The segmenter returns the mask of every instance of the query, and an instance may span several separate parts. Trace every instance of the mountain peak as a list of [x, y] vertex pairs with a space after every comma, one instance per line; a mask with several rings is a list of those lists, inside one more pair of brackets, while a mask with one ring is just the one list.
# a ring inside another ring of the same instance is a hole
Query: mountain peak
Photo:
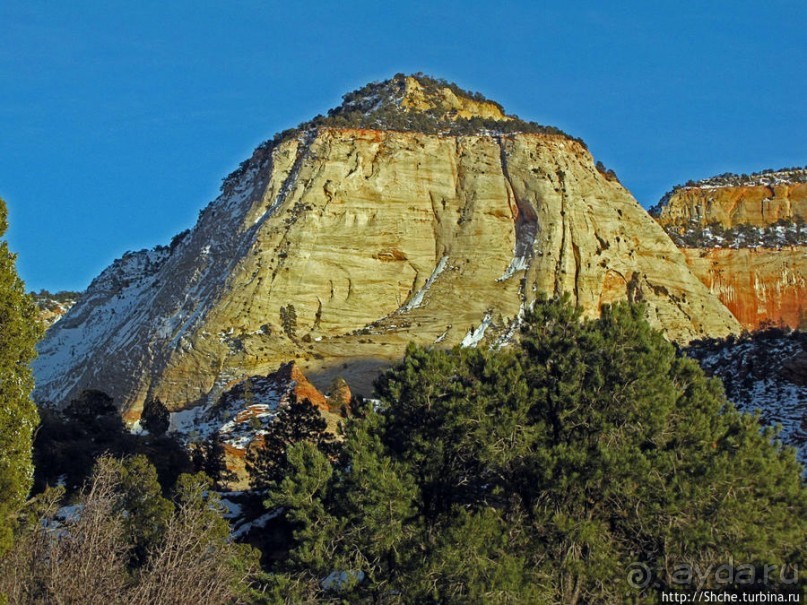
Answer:
[[[507, 114], [500, 103], [487, 99], [482, 93], [465, 90], [453, 83], [420, 73], [409, 75], [400, 73], [387, 80], [372, 82], [343, 96], [342, 104], [295, 127], [279, 132], [255, 149], [259, 157], [263, 157], [282, 142], [324, 128], [409, 132], [441, 136], [493, 136], [529, 133], [560, 136], [577, 143], [587, 150], [585, 142], [564, 132], [558, 128], [524, 120], [513, 114]], [[224, 193], [234, 188], [249, 168], [251, 160], [246, 160], [223, 180], [221, 188]]]
[[506, 115], [501, 105], [487, 99], [480, 93], [467, 91], [452, 83], [421, 74], [408, 75], [396, 74], [393, 78], [380, 82], [374, 82], [345, 95], [343, 104], [329, 112], [330, 117], [348, 114], [358, 111], [369, 116], [381, 112], [391, 112], [409, 114], [426, 114], [444, 121], [470, 120], [474, 118], [498, 122], [510, 121], [514, 118]]
[[274, 146], [284, 140], [321, 127], [410, 132], [444, 136], [494, 135], [524, 133], [535, 133], [557, 135], [576, 141], [585, 147], [583, 140], [572, 137], [557, 128], [523, 120], [515, 115], [507, 115], [500, 104], [484, 97], [481, 93], [464, 90], [456, 84], [419, 73], [409, 75], [397, 74], [388, 80], [373, 82], [344, 95], [342, 104], [311, 120], [277, 134], [263, 146]]
[[425, 80], [425, 85], [417, 77], [409, 76], [404, 79], [405, 91], [401, 104], [406, 111], [430, 111], [434, 110], [443, 111], [446, 119], [470, 119], [475, 117], [497, 121], [508, 121], [513, 119], [504, 113], [503, 108], [499, 104], [486, 99], [478, 93], [469, 94], [450, 84], [445, 85], [430, 79]]

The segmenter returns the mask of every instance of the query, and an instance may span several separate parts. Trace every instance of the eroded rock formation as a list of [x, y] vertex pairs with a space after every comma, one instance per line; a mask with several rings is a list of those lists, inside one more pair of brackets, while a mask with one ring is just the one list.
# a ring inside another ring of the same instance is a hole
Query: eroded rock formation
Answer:
[[[618, 182], [600, 173], [585, 145], [553, 130], [497, 114], [498, 105], [469, 98], [458, 106], [450, 98], [457, 93], [428, 81], [420, 87], [395, 79], [370, 89], [365, 98], [354, 94], [329, 118], [309, 123], [264, 145], [225, 182], [222, 195], [203, 211], [196, 226], [163, 248], [126, 255], [101, 274], [70, 313], [49, 332], [36, 363], [38, 401], [59, 405], [75, 392], [97, 386], [111, 393], [131, 421], [137, 418], [146, 397], [158, 398], [174, 410], [216, 400], [227, 385], [251, 375], [264, 375], [282, 362], [295, 358], [314, 383], [323, 386], [342, 375], [356, 391], [367, 394], [378, 369], [400, 358], [408, 341], [445, 346], [506, 343], [515, 334], [522, 311], [540, 294], [568, 292], [589, 316], [596, 315], [603, 304], [629, 298], [647, 301], [650, 322], [678, 341], [737, 332], [738, 322], [689, 270], [683, 256], [659, 226]], [[332, 126], [362, 119], [371, 124], [427, 124], [428, 132]], [[480, 103], [486, 113], [475, 117]]]
[[728, 174], [673, 189], [651, 212], [681, 248], [691, 269], [711, 291], [719, 297], [745, 328], [753, 330], [768, 325], [784, 325], [793, 328], [804, 328], [807, 324], [807, 228], [803, 225], [807, 214], [807, 169], [788, 169], [741, 176]]
[[784, 325], [793, 328], [807, 329], [807, 247], [794, 247], [774, 250], [761, 248], [727, 249], [723, 248], [703, 249], [681, 249], [691, 269], [711, 291], [715, 293], [745, 328], [753, 330], [770, 325]]
[[716, 223], [725, 228], [743, 225], [762, 227], [782, 221], [807, 220], [807, 168], [775, 171], [769, 171], [746, 176], [724, 175], [674, 188], [654, 209], [658, 221], [663, 227], [682, 229], [694, 223], [702, 227]]

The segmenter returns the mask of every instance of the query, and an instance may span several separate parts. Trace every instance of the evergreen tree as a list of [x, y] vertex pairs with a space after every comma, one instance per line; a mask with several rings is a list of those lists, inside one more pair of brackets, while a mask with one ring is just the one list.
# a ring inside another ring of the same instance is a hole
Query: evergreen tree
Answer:
[[158, 399], [150, 398], [146, 400], [141, 417], [141, 424], [144, 429], [148, 430], [151, 434], [159, 436], [164, 435], [170, 426], [170, 415], [168, 410], [164, 404]]
[[117, 470], [120, 483], [119, 489], [121, 496], [115, 511], [127, 511], [124, 515], [124, 523], [132, 548], [132, 555], [135, 563], [142, 564], [149, 553], [155, 551], [161, 543], [174, 508], [171, 501], [162, 496], [162, 491], [155, 468], [143, 454], [121, 460]]
[[[1, 241], [0, 246], [0, 554], [6, 551], [12, 543], [15, 513], [24, 501], [32, 485], [32, 434], [38, 422], [36, 409], [30, 397], [33, 386], [33, 378], [29, 365], [35, 356], [35, 345], [41, 335], [41, 329], [36, 319], [35, 305], [31, 297], [25, 293], [24, 284], [18, 276], [15, 267], [15, 255], [9, 252], [7, 242]], [[0, 238], [7, 230], [7, 210], [4, 202], [0, 198]]]
[[289, 468], [286, 454], [289, 447], [294, 444], [303, 441], [313, 442], [326, 456], [333, 458], [337, 452], [337, 447], [332, 434], [327, 431], [327, 424], [321, 413], [308, 399], [299, 402], [293, 400], [287, 405], [280, 406], [276, 416], [266, 428], [260, 446], [250, 449], [247, 455], [247, 467], [253, 488], [262, 488], [271, 483], [282, 480]]
[[289, 304], [287, 307], [283, 306], [280, 307], [280, 314], [281, 324], [286, 335], [292, 340], [296, 340], [297, 316], [295, 308], [293, 304]]
[[229, 470], [227, 464], [225, 446], [220, 434], [217, 430], [209, 438], [194, 444], [192, 455], [192, 459], [194, 466], [198, 472], [201, 472], [212, 479], [214, 483], [219, 487], [237, 479], [236, 474]]
[[[438, 350], [410, 346], [402, 364], [386, 373], [378, 384], [379, 409], [366, 408], [348, 421], [342, 460], [334, 466], [310, 444], [297, 444], [287, 451], [288, 470], [269, 495], [267, 506], [283, 506], [295, 529], [296, 544], [285, 568], [276, 569], [276, 585], [297, 599], [331, 599], [335, 591], [350, 602], [621, 602], [642, 597], [652, 603], [661, 590], [684, 588], [671, 577], [677, 564], [702, 572], [727, 563], [752, 565], [759, 575], [766, 565], [803, 567], [804, 537], [807, 532], [807, 496], [793, 451], [774, 442], [771, 432], [760, 432], [756, 418], [738, 413], [724, 397], [722, 389], [645, 322], [642, 307], [623, 304], [604, 308], [600, 320], [586, 320], [565, 300], [539, 301], [525, 319], [519, 345], [497, 351], [470, 349]], [[643, 564], [653, 576], [643, 595], [629, 585], [627, 572], [632, 564]], [[336, 569], [342, 572], [338, 582], [322, 583]]]

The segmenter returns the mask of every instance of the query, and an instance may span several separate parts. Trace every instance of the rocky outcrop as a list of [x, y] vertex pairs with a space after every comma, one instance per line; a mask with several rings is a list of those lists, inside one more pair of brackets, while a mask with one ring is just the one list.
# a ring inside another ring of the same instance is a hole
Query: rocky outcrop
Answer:
[[[407, 343], [472, 346], [505, 343], [516, 333], [522, 312], [539, 294], [568, 292], [590, 317], [604, 304], [628, 298], [646, 300], [651, 323], [682, 343], [701, 336], [722, 336], [740, 329], [735, 319], [689, 270], [683, 257], [662, 230], [619, 183], [602, 175], [584, 145], [563, 135], [540, 131], [516, 133], [490, 131], [490, 117], [479, 135], [465, 135], [319, 126], [300, 129], [261, 147], [225, 183], [222, 195], [202, 212], [195, 228], [165, 248], [126, 255], [99, 276], [73, 310], [46, 336], [36, 363], [37, 401], [59, 405], [77, 391], [98, 386], [111, 393], [130, 419], [136, 419], [146, 398], [158, 398], [173, 410], [217, 400], [226, 387], [250, 375], [264, 375], [283, 361], [294, 358], [314, 383], [323, 386], [342, 375], [354, 389], [367, 394], [378, 369], [400, 358]], [[391, 94], [400, 124], [410, 116], [399, 81]], [[370, 100], [351, 99], [352, 106], [384, 107], [385, 89], [376, 87]], [[441, 107], [447, 94], [429, 102]], [[438, 119], [460, 118], [450, 111]]]
[[294, 399], [299, 402], [307, 400], [315, 406], [325, 411], [329, 410], [327, 398], [312, 384], [308, 380], [295, 362], [289, 362], [281, 366], [276, 374], [276, 380], [291, 385]]
[[807, 329], [807, 247], [794, 247], [780, 250], [750, 248], [740, 249], [682, 249], [688, 264], [694, 273], [726, 306], [746, 329], [754, 330], [770, 325], [782, 325], [794, 328]]
[[75, 303], [80, 296], [79, 292], [60, 292], [52, 294], [43, 290], [38, 293], [32, 293], [38, 312], [38, 319], [46, 330], [49, 328], [63, 317]]
[[781, 325], [803, 329], [807, 324], [805, 276], [807, 271], [807, 232], [803, 221], [807, 216], [807, 169], [796, 168], [741, 176], [728, 174], [674, 188], [651, 212], [681, 248], [692, 271], [729, 309], [745, 328], [753, 330], [769, 325]]
[[506, 115], [499, 104], [483, 99], [473, 99], [453, 91], [447, 87], [437, 87], [435, 91], [431, 92], [415, 77], [410, 76], [403, 79], [404, 89], [400, 105], [406, 110], [412, 112], [436, 111], [446, 117], [469, 119], [476, 117], [483, 119], [491, 119], [497, 121], [511, 121], [511, 117]]
[[308, 401], [317, 407], [331, 432], [335, 432], [340, 416], [329, 411], [331, 407], [338, 408], [343, 405], [342, 392], [335, 392], [326, 397], [308, 381], [294, 361], [279, 366], [277, 370], [264, 376], [250, 376], [228, 387], [216, 401], [210, 401], [207, 405], [172, 413], [169, 428], [191, 450], [203, 448], [209, 452], [208, 456], [222, 456], [216, 463], [225, 465], [228, 477], [223, 476], [218, 479], [230, 489], [246, 489], [250, 486], [246, 462], [248, 452], [262, 447], [268, 425], [275, 421], [278, 411], [292, 402]]
[[743, 177], [736, 175], [724, 175], [674, 188], [652, 211], [661, 225], [667, 229], [676, 230], [685, 229], [693, 223], [701, 227], [716, 223], [725, 229], [740, 225], [763, 227], [782, 221], [807, 220], [807, 168], [765, 172]]

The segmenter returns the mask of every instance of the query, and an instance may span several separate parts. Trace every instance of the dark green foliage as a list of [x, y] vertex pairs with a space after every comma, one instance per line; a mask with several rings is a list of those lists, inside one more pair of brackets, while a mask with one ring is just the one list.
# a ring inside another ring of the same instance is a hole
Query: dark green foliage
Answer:
[[614, 170], [606, 167], [602, 161], [597, 161], [596, 166], [597, 171], [601, 173], [607, 180], [619, 182], [619, 180]]
[[62, 303], [76, 301], [80, 296], [82, 292], [74, 291], [66, 291], [64, 290], [55, 292], [51, 292], [45, 289], [41, 289], [37, 292], [32, 292], [32, 294], [39, 303], [40, 300], [47, 299]]
[[190, 234], [190, 229], [186, 229], [173, 237], [169, 245], [169, 249], [172, 253]]
[[[771, 433], [761, 433], [754, 417], [739, 414], [725, 399], [718, 382], [706, 378], [695, 362], [682, 356], [643, 320], [643, 308], [624, 304], [605, 308], [600, 320], [582, 321], [578, 310], [558, 300], [538, 302], [526, 317], [519, 345], [495, 352], [475, 349], [435, 350], [410, 346], [403, 363], [385, 374], [379, 383], [380, 411], [365, 406], [348, 422], [342, 459], [335, 466], [309, 442], [287, 449], [288, 471], [270, 493], [266, 506], [284, 508], [297, 540], [286, 565], [275, 570], [277, 593], [293, 600], [331, 598], [335, 593], [350, 602], [458, 602], [491, 603], [552, 602], [617, 602], [641, 596], [626, 580], [631, 563], [647, 564], [654, 578], [645, 596], [651, 603], [661, 589], [672, 587], [671, 566], [683, 563], [702, 570], [727, 562], [803, 567], [804, 536], [807, 532], [807, 499], [793, 451], [771, 443]], [[343, 583], [324, 590], [320, 581], [335, 570], [345, 571]]]
[[92, 389], [83, 391], [76, 399], [69, 402], [64, 411], [65, 416], [74, 420], [90, 425], [100, 430], [107, 430], [103, 425], [109, 424], [111, 430], [117, 430], [118, 426], [122, 424], [122, 420], [118, 414], [112, 398], [107, 394], [99, 390]]
[[159, 436], [164, 435], [170, 426], [170, 415], [164, 404], [158, 399], [154, 399], [148, 398], [144, 405], [141, 417], [141, 423], [142, 427], [154, 435]]
[[[556, 128], [522, 120], [516, 116], [509, 116], [511, 120], [505, 121], [476, 117], [468, 119], [453, 115], [446, 115], [445, 109], [439, 108], [407, 112], [403, 110], [396, 101], [404, 92], [405, 74], [396, 74], [391, 80], [371, 83], [360, 89], [344, 95], [342, 105], [329, 111], [327, 117], [318, 116], [310, 122], [299, 126], [298, 131], [316, 127], [357, 128], [422, 132], [427, 134], [460, 135], [477, 135], [486, 130], [504, 134], [519, 133], [533, 133], [556, 134], [572, 138]], [[497, 103], [487, 100], [482, 94], [463, 90], [455, 84], [419, 73], [412, 76], [422, 85], [426, 97], [439, 97], [441, 89], [448, 88], [457, 97], [492, 103], [504, 114], [503, 108]]]
[[216, 432], [208, 438], [195, 444], [192, 453], [192, 458], [194, 466], [196, 470], [202, 472], [213, 480], [216, 485], [220, 486], [232, 481], [237, 480], [235, 474], [228, 469], [226, 461], [226, 453], [223, 442], [218, 432]]
[[678, 185], [672, 189], [671, 193], [683, 187], [708, 186], [738, 186], [750, 184], [771, 184], [771, 177], [777, 177], [788, 182], [794, 183], [807, 182], [807, 166], [794, 166], [792, 167], [785, 167], [778, 169], [766, 169], [749, 174], [740, 174], [727, 172], [708, 178], [697, 181], [688, 181], [684, 186]]
[[249, 450], [247, 457], [247, 467], [253, 488], [262, 488], [273, 482], [281, 480], [289, 470], [289, 463], [286, 457], [287, 450], [293, 444], [305, 441], [314, 444], [323, 454], [332, 459], [337, 455], [337, 447], [332, 434], [326, 431], [327, 425], [319, 410], [308, 399], [301, 402], [292, 401], [288, 404], [280, 407], [276, 416], [266, 427], [265, 433], [262, 437], [263, 442], [260, 447]]
[[69, 404], [63, 413], [47, 408], [41, 410], [42, 421], [34, 441], [35, 481], [34, 492], [40, 492], [47, 486], [63, 481], [69, 492], [78, 489], [90, 475], [97, 459], [105, 452], [118, 456], [145, 455], [156, 467], [162, 486], [172, 486], [179, 474], [194, 469], [184, 447], [171, 436], [147, 435], [135, 435], [127, 430], [111, 398], [101, 391], [86, 391]]
[[121, 460], [119, 474], [121, 496], [116, 510], [127, 512], [124, 516], [124, 525], [132, 545], [131, 550], [134, 562], [140, 565], [146, 560], [148, 553], [156, 550], [164, 536], [173, 508], [171, 501], [163, 497], [156, 469], [143, 454]]
[[[37, 411], [30, 397], [34, 384], [29, 364], [35, 357], [35, 344], [41, 336], [41, 329], [36, 319], [36, 310], [32, 297], [25, 293], [24, 285], [16, 273], [15, 255], [10, 252], [6, 241], [0, 241], [0, 556], [11, 546], [13, 531], [13, 519], [16, 512], [23, 503], [32, 485], [31, 445], [33, 432], [38, 422]], [[7, 211], [4, 201], [0, 198], [0, 238], [5, 234], [7, 227]]]

